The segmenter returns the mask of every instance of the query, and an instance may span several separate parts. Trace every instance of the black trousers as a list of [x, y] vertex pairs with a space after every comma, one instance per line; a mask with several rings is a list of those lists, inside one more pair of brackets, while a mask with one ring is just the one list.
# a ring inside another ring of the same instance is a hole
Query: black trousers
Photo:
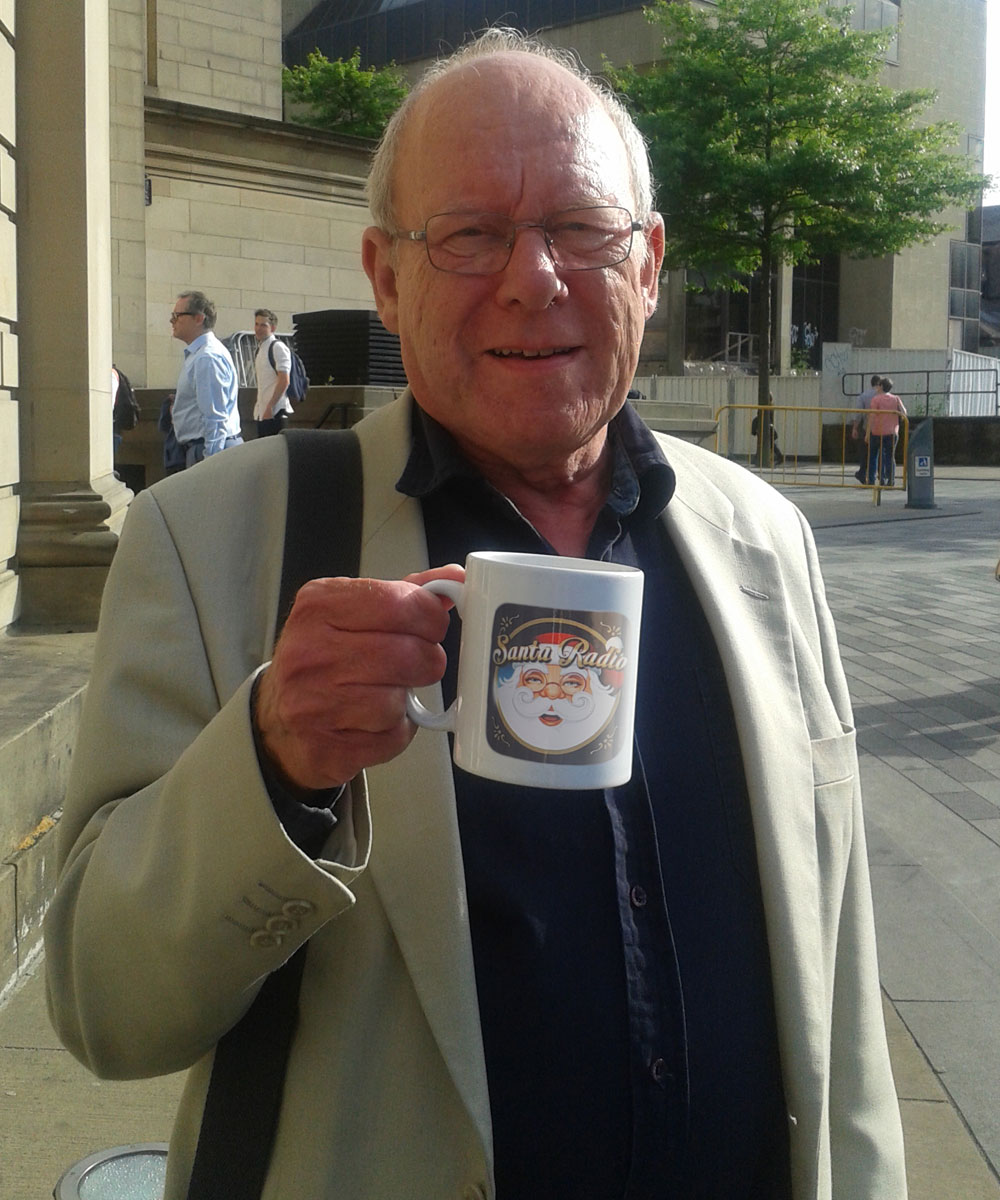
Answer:
[[256, 429], [258, 438], [280, 434], [287, 421], [287, 412], [281, 412], [270, 418], [265, 420], [258, 420], [256, 423]]

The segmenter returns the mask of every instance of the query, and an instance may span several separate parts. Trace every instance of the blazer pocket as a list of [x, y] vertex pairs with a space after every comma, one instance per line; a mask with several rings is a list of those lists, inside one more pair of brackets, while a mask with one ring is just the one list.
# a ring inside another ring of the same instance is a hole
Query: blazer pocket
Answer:
[[846, 871], [853, 838], [854, 796], [857, 776], [856, 734], [853, 727], [842, 725], [844, 732], [838, 736], [811, 741], [817, 847], [821, 862], [826, 862], [831, 869], [830, 879], [840, 879]]
[[837, 736], [814, 740], [810, 743], [812, 760], [814, 787], [817, 791], [843, 783], [853, 784], [856, 767], [856, 734], [854, 728], [842, 724], [843, 733]]

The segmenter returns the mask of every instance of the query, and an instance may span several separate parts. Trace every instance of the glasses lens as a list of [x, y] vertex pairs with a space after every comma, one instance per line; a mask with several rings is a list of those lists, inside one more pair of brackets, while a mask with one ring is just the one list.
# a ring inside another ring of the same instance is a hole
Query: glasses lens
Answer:
[[633, 217], [627, 209], [609, 205], [569, 210], [552, 215], [539, 225], [528, 222], [516, 223], [505, 215], [493, 213], [447, 213], [434, 215], [426, 222], [424, 239], [431, 264], [441, 271], [465, 274], [493, 274], [504, 270], [509, 260], [517, 231], [526, 228], [542, 229], [554, 263], [561, 268], [571, 270], [595, 269], [614, 265], [630, 257], [633, 234]]
[[514, 223], [510, 218], [491, 213], [444, 213], [429, 218], [426, 225], [426, 245], [432, 265], [441, 270], [459, 273], [486, 274], [501, 271], [508, 260]]
[[630, 254], [633, 234], [632, 215], [627, 209], [616, 207], [594, 207], [566, 211], [549, 217], [544, 224], [553, 257], [557, 265], [566, 269], [592, 269], [614, 265], [625, 260]]

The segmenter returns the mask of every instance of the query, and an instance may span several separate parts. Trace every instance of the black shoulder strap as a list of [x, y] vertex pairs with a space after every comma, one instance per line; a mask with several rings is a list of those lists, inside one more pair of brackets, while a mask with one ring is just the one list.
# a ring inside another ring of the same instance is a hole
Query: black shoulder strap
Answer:
[[[249, 1011], [217, 1044], [187, 1200], [216, 1200], [223, 1195], [255, 1200], [261, 1195], [269, 1164], [280, 1109], [287, 1061], [298, 1018], [298, 995], [308, 946], [303, 946], [265, 981]], [[361, 447], [354, 431], [286, 430], [289, 460], [289, 480], [283, 564], [277, 623], [280, 632], [299, 588], [311, 578], [336, 575], [358, 576], [360, 556], [362, 507]]]

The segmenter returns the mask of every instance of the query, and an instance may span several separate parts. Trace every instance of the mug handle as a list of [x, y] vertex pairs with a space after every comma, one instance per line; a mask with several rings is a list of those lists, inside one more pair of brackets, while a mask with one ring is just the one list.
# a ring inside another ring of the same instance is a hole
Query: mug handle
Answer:
[[[408, 689], [406, 699], [406, 714], [417, 725], [437, 731], [453, 731], [457, 699], [444, 712], [434, 713], [421, 702], [412, 689]], [[459, 615], [463, 616], [464, 593], [465, 585], [456, 581], [447, 579], [435, 579], [421, 585], [425, 590], [446, 596], [452, 600]]]

